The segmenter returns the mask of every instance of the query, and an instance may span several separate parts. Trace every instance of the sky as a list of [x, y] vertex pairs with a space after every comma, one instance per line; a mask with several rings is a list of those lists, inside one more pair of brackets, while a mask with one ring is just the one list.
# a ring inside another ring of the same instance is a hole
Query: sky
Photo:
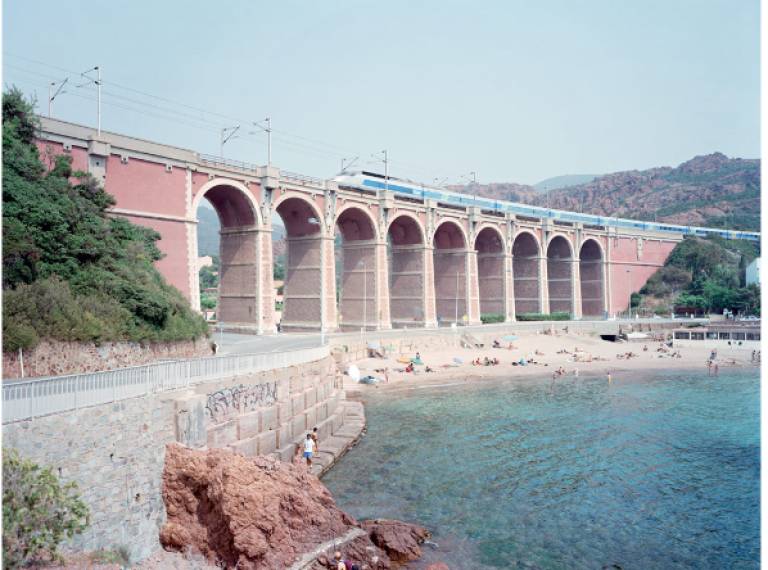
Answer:
[[95, 87], [79, 74], [98, 65], [103, 73], [102, 129], [219, 155], [222, 127], [241, 127], [223, 149], [229, 159], [266, 164], [266, 134], [252, 123], [271, 117], [273, 132], [273, 163], [280, 169], [329, 178], [339, 172], [341, 159], [358, 157], [355, 165], [383, 172], [377, 153], [388, 150], [391, 174], [428, 183], [466, 181], [473, 170], [479, 182], [514, 182], [532, 184], [560, 174], [594, 174], [678, 164], [694, 156], [719, 151], [733, 157], [759, 157], [759, 2], [755, 0], [644, 0], [636, 3], [607, 0], [408, 1], [170, 1], [74, 1], [6, 0], [3, 4], [3, 84], [37, 96], [40, 113], [47, 113], [48, 83], [70, 77], [62, 93], [53, 102], [53, 117], [96, 126]]

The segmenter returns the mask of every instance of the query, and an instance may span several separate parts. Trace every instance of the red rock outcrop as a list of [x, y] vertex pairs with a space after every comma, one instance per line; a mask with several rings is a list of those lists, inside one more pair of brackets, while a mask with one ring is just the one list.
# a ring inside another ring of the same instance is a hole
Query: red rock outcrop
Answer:
[[383, 550], [393, 562], [403, 563], [419, 559], [422, 555], [420, 547], [431, 535], [427, 529], [419, 526], [394, 520], [382, 519], [364, 520], [361, 525], [367, 532], [374, 544]]
[[322, 545], [346, 536], [350, 539], [339, 548], [345, 557], [372, 570], [383, 570], [391, 567], [389, 555], [371, 540], [368, 529], [398, 562], [412, 559], [428, 532], [420, 527], [390, 521], [365, 523], [365, 527], [337, 507], [327, 488], [303, 466], [284, 463], [268, 457], [245, 457], [220, 449], [198, 451], [174, 443], [167, 445], [163, 483], [163, 495], [168, 519], [160, 534], [161, 545], [170, 550], [199, 552], [227, 568], [246, 570], [288, 568], [298, 560], [309, 556], [307, 567], [322, 567], [322, 558], [333, 548]]

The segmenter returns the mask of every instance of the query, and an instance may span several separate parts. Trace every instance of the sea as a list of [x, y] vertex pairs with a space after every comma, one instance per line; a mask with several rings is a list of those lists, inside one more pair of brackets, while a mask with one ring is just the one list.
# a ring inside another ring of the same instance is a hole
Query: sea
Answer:
[[408, 568], [424, 568], [430, 562], [443, 561], [451, 568], [494, 569], [750, 569], [759, 567], [760, 435], [759, 370], [722, 368], [717, 378], [698, 371], [615, 372], [610, 384], [604, 376], [597, 377], [455, 381], [436, 386], [403, 386], [366, 390], [365, 399], [368, 426], [366, 436], [323, 479], [341, 508], [358, 518], [390, 518], [419, 523], [434, 533], [431, 542], [423, 547], [424, 559]]

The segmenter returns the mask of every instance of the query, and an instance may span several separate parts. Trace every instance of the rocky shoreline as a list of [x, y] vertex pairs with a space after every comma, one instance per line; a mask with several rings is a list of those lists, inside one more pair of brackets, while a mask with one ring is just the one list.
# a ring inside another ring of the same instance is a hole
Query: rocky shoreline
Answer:
[[329, 491], [300, 461], [286, 463], [271, 457], [247, 457], [221, 449], [195, 450], [176, 444], [169, 444], [166, 450], [166, 462], [163, 480], [163, 496], [168, 518], [161, 531], [160, 540], [164, 548], [183, 553], [201, 553], [211, 564], [245, 570], [288, 568], [295, 570], [318, 570], [330, 568], [334, 551], [341, 551], [344, 558], [370, 570], [381, 570], [395, 568], [421, 557], [420, 545], [431, 536], [429, 531], [417, 525], [389, 520], [358, 521], [337, 507]]

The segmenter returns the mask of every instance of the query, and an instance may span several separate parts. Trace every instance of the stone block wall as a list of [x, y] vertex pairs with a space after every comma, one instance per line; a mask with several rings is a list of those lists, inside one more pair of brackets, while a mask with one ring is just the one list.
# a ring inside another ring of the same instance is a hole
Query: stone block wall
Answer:
[[113, 549], [125, 545], [134, 560], [142, 560], [159, 546], [158, 535], [165, 518], [161, 489], [166, 444], [175, 441], [197, 448], [225, 447], [242, 455], [275, 454], [286, 461], [292, 458], [296, 440], [317, 424], [322, 437], [328, 436], [343, 423], [340, 406], [344, 394], [338, 388], [336, 364], [331, 357], [317, 362], [232, 378], [225, 381], [194, 386], [187, 390], [161, 393], [3, 425], [3, 446], [16, 448], [23, 456], [41, 464], [50, 465], [64, 482], [75, 481], [91, 511], [90, 525], [85, 533], [66, 545], [70, 549], [80, 550]]
[[[193, 341], [184, 341], [164, 343], [150, 343], [145, 345], [135, 342], [109, 342], [101, 344], [44, 340], [34, 349], [23, 351], [24, 377], [55, 376], [99, 371], [146, 364], [161, 360], [213, 356], [209, 339], [204, 338]], [[22, 372], [19, 352], [3, 353], [3, 378], [20, 378]]]

